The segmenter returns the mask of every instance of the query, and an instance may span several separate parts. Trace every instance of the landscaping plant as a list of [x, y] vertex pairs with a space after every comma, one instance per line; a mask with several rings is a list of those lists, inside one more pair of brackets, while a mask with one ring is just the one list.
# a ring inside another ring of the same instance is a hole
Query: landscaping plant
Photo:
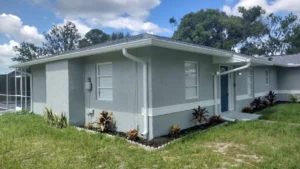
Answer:
[[297, 103], [299, 98], [299, 96], [298, 95], [294, 95], [290, 94], [291, 95], [288, 95], [289, 100], [293, 103]]
[[51, 108], [49, 110], [46, 106], [45, 108], [44, 113], [45, 120], [46, 119], [48, 124], [51, 125], [55, 124], [55, 118], [53, 112]]
[[276, 100], [276, 96], [275, 92], [271, 91], [269, 91], [265, 97], [265, 100], [266, 98], [269, 103], [269, 105], [274, 105]]
[[56, 125], [57, 128], [66, 128], [68, 125], [68, 121], [66, 116], [65, 113], [61, 113], [60, 117], [56, 115], [54, 116], [57, 118]]
[[181, 131], [180, 126], [176, 125], [172, 125], [170, 129], [169, 136], [174, 137], [178, 137], [180, 133], [180, 129]]
[[126, 133], [126, 138], [129, 140], [135, 141], [139, 140], [138, 133], [139, 132], [135, 129], [131, 130]]
[[243, 107], [242, 112], [247, 113], [252, 113], [253, 112], [253, 108], [250, 106], [245, 106], [247, 107]]
[[114, 117], [112, 112], [108, 113], [109, 112], [105, 110], [100, 113], [99, 112], [99, 116], [96, 122], [98, 127], [101, 132], [105, 132], [113, 129], [114, 127]]
[[214, 124], [221, 123], [223, 121], [221, 116], [219, 115], [215, 115], [211, 117], [210, 116], [209, 122], [210, 124]]
[[194, 119], [193, 119], [194, 121], [199, 123], [200, 125], [203, 120], [207, 122], [208, 120], [207, 121], [208, 112], [206, 108], [201, 108], [201, 106], [198, 106], [198, 108], [193, 110], [195, 111], [192, 113], [194, 115]]
[[66, 128], [68, 125], [68, 121], [66, 116], [65, 113], [61, 113], [61, 115], [59, 116], [54, 113], [53, 112], [51, 108], [49, 109], [45, 107], [44, 114], [45, 119], [46, 119], [48, 124], [51, 125], [56, 126], [58, 128]]
[[264, 106], [266, 105], [264, 105], [262, 100], [261, 97], [258, 97], [256, 98], [252, 101], [250, 105], [252, 106], [255, 111], [260, 110], [261, 110], [266, 107]]

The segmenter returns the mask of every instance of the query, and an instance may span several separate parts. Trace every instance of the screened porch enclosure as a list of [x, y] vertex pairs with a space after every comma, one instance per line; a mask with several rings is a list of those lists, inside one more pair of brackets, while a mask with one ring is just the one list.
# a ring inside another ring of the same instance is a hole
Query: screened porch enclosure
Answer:
[[31, 111], [32, 105], [31, 97], [32, 93], [32, 88], [31, 90], [32, 83], [32, 79], [31, 75], [29, 71], [24, 69], [17, 69], [17, 70], [10, 72], [9, 73], [0, 75], [0, 111], [13, 110], [26, 110]]

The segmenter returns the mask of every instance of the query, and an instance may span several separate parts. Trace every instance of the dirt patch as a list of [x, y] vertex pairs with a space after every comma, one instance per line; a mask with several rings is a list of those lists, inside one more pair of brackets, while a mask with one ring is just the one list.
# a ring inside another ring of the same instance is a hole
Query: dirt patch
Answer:
[[235, 167], [242, 165], [248, 165], [246, 166], [256, 167], [255, 164], [261, 162], [263, 158], [258, 155], [253, 153], [252, 154], [249, 150], [246, 145], [228, 142], [217, 142], [219, 143], [214, 143], [206, 145], [204, 146], [212, 150], [214, 152], [225, 156], [230, 159], [228, 161], [223, 163], [222, 166], [222, 168]]

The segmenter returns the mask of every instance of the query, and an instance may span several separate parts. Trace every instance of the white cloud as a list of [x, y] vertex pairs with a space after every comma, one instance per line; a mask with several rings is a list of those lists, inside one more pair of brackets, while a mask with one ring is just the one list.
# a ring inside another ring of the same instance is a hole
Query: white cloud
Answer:
[[[161, 0], [89, 0], [88, 2], [80, 0], [57, 0], [53, 2], [45, 0], [34, 0], [35, 3], [39, 3], [49, 8], [55, 12], [58, 16], [62, 17], [66, 20], [81, 20], [87, 23], [91, 26], [96, 26], [107, 27], [117, 29], [128, 29], [134, 32], [143, 32], [164, 33], [168, 33], [171, 31], [165, 28], [161, 28], [156, 24], [151, 22], [147, 22], [147, 18], [149, 17], [151, 9], [152, 9], [160, 5]], [[48, 6], [52, 3], [52, 5]]]
[[0, 15], [0, 25], [0, 33], [4, 34], [5, 36], [13, 39], [17, 41], [23, 41], [30, 42], [36, 44], [41, 44], [44, 39], [43, 35], [38, 33], [38, 31], [36, 27], [27, 25], [24, 25], [19, 17], [11, 14], [6, 14], [4, 13]]
[[13, 61], [10, 59], [15, 56], [16, 56], [16, 54], [13, 50], [13, 47], [19, 45], [19, 43], [13, 40], [8, 41], [10, 42], [1, 45], [0, 43], [0, 74], [3, 73], [4, 73], [10, 70], [8, 67], [13, 64]]
[[264, 9], [265, 9], [267, 13], [274, 13], [282, 11], [289, 12], [299, 13], [300, 12], [300, 8], [299, 1], [295, 0], [275, 0], [271, 2], [269, 2], [266, 0], [240, 0], [235, 6], [231, 7], [227, 5], [224, 5], [222, 9], [225, 12], [230, 15], [239, 15], [238, 8], [240, 6], [244, 6], [242, 7], [249, 8], [255, 6], [260, 6]]

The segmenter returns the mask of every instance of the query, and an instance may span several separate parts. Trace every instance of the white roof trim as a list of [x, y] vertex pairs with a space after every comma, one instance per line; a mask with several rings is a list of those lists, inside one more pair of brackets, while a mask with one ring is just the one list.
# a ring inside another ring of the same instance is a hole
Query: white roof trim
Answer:
[[154, 46], [162, 47], [172, 49], [185, 51], [205, 54], [215, 56], [226, 58], [233, 58], [233, 61], [238, 62], [247, 62], [250, 60], [254, 63], [264, 64], [268, 65], [272, 65], [272, 62], [266, 61], [259, 59], [248, 58], [233, 52], [228, 51], [224, 51], [212, 48], [197, 46], [190, 45], [177, 42], [166, 41], [164, 40], [148, 38], [149, 39], [135, 40], [137, 41], [128, 42], [107, 46], [81, 51], [81, 50], [70, 53], [63, 54], [51, 57], [48, 57], [39, 59], [10, 66], [10, 68], [19, 68], [28, 67], [34, 65], [61, 60], [76, 58], [92, 55], [111, 52], [120, 51], [124, 48], [130, 49], [131, 48], [135, 48], [149, 46], [153, 45]]
[[156, 46], [173, 49], [192, 52], [200, 53], [205, 54], [216, 56], [225, 57], [232, 57], [233, 53], [232, 52], [220, 51], [216, 49], [212, 49], [204, 47], [198, 46], [193, 46], [176, 42], [171, 42], [162, 40], [158, 40], [149, 38], [150, 39], [146, 39], [129, 42], [114, 45], [96, 48], [88, 50], [75, 52], [64, 54], [59, 55], [42, 59], [39, 59], [27, 62], [14, 65], [10, 66], [10, 68], [27, 67], [34, 65], [39, 64], [61, 60], [75, 58], [91, 55], [104, 53], [122, 50], [124, 48], [135, 48], [149, 46], [151, 45]]

